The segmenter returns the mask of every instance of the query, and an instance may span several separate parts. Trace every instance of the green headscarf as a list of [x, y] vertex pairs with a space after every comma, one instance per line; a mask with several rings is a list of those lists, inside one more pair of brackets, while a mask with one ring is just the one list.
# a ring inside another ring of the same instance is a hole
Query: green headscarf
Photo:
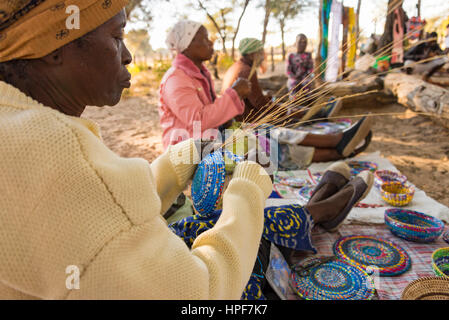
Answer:
[[242, 55], [247, 55], [264, 49], [264, 45], [263, 45], [262, 41], [259, 40], [254, 38], [246, 38], [241, 40], [239, 46], [239, 50]]

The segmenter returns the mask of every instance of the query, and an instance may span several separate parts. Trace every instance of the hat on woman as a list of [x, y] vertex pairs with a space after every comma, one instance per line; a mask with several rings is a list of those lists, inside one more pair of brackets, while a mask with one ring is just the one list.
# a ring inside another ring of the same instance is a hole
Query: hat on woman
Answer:
[[[79, 38], [100, 26], [120, 12], [127, 4], [129, 0], [69, 0], [64, 2], [59, 0], [11, 0], [7, 1], [0, 1], [0, 62], [4, 62], [17, 59], [37, 59], [45, 56], [57, 49]], [[77, 19], [79, 23], [73, 23], [72, 19]]]
[[239, 50], [241, 54], [242, 55], [246, 55], [257, 52], [264, 49], [264, 45], [263, 45], [262, 41], [259, 40], [254, 38], [246, 38], [242, 39], [239, 45]]
[[191, 43], [196, 34], [202, 25], [202, 24], [194, 21], [186, 20], [177, 22], [174, 27], [171, 28], [167, 36], [166, 43], [169, 49], [176, 51], [179, 53], [181, 53], [187, 49]]

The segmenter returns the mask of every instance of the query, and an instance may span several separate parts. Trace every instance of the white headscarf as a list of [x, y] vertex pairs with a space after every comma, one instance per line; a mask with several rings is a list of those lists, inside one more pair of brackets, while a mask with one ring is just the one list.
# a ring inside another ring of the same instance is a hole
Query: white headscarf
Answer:
[[175, 50], [180, 53], [187, 49], [191, 43], [196, 34], [202, 25], [202, 24], [197, 22], [186, 20], [176, 23], [174, 27], [170, 29], [167, 36], [166, 43], [169, 49]]

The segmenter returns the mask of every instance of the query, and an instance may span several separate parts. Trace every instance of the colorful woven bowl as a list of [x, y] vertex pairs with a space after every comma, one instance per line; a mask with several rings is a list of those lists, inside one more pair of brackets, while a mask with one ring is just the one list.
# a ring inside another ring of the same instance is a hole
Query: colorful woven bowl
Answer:
[[449, 244], [449, 231], [446, 231], [443, 235], [443, 240], [447, 243]]
[[379, 276], [384, 277], [389, 277], [401, 275], [409, 270], [412, 262], [410, 257], [404, 249], [391, 241], [378, 237], [358, 235], [351, 235], [340, 238], [336, 241], [333, 248], [334, 254], [343, 260], [347, 261], [353, 265], [356, 265], [367, 271], [374, 272], [378, 272]]
[[203, 158], [197, 169], [192, 183], [191, 190], [193, 205], [196, 211], [200, 214], [207, 214], [213, 212], [216, 208], [221, 199], [225, 182], [226, 173], [225, 166], [225, 162], [222, 151], [216, 151]]
[[293, 267], [293, 269], [301, 268], [299, 269], [307, 268], [306, 274], [301, 274], [297, 272], [292, 272], [290, 282], [296, 294], [302, 298], [308, 300], [372, 300], [375, 294], [373, 279], [361, 268], [344, 261], [338, 260], [321, 263], [316, 258], [308, 258], [299, 264]]
[[401, 300], [449, 300], [449, 279], [445, 278], [437, 277], [428, 277], [424, 278], [421, 278], [410, 283], [403, 292], [402, 295]]
[[436, 250], [432, 255], [432, 267], [436, 276], [447, 278], [449, 279], [449, 248], [443, 248]]
[[377, 170], [378, 166], [377, 164], [373, 162], [363, 161], [357, 161], [353, 160], [348, 162], [347, 163], [351, 170], [351, 172], [350, 170], [352, 176], [355, 176], [364, 171], [368, 170], [374, 173]]
[[396, 207], [402, 207], [408, 205], [412, 200], [414, 196], [415, 192], [415, 188], [410, 185], [404, 185], [399, 182], [387, 182], [382, 185], [381, 190], [381, 195], [383, 200], [389, 204]]
[[409, 241], [426, 243], [435, 241], [442, 233], [444, 229], [444, 223], [440, 220], [420, 212], [400, 209], [390, 209], [385, 211], [384, 217], [386, 224], [394, 235]]
[[407, 183], [407, 177], [396, 172], [391, 171], [387, 170], [378, 170], [374, 173], [375, 181], [375, 187], [379, 189], [381, 189], [382, 185], [387, 182], [399, 182], [403, 184]]

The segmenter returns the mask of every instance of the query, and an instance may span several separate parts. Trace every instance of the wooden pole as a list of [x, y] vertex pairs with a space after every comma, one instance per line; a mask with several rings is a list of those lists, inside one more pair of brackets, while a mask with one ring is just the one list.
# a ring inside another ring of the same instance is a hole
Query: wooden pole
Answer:
[[360, 20], [361, 4], [362, 0], [358, 0], [357, 8], [356, 13], [356, 48], [358, 48], [359, 41], [360, 37]]
[[[315, 60], [315, 68], [317, 68], [321, 65], [322, 61], [321, 52], [321, 48], [323, 44], [323, 21], [322, 17], [323, 5], [323, 0], [320, 0], [319, 15], [319, 40], [316, 57]], [[316, 72], [317, 73], [318, 73], [322, 70], [317, 69]]]
[[[403, 0], [389, 0], [388, 3], [388, 13], [389, 13], [386, 18], [384, 32], [380, 40], [380, 48], [384, 48], [390, 46], [393, 42], [393, 31], [395, 16], [395, 8], [401, 10], [402, 10]], [[392, 50], [391, 48], [385, 52], [385, 55], [391, 55]]]
[[421, 0], [418, 0], [417, 5], [417, 13], [418, 17], [421, 17]]
[[272, 45], [271, 50], [271, 56], [272, 72], [276, 71], [275, 70], [275, 66], [274, 55], [274, 48]]
[[348, 34], [349, 28], [348, 30], [349, 24], [349, 7], [343, 7], [343, 20], [342, 22], [343, 26], [343, 30], [342, 51], [342, 59], [341, 68], [340, 72], [342, 73], [345, 71], [346, 67], [347, 56], [348, 40]]

